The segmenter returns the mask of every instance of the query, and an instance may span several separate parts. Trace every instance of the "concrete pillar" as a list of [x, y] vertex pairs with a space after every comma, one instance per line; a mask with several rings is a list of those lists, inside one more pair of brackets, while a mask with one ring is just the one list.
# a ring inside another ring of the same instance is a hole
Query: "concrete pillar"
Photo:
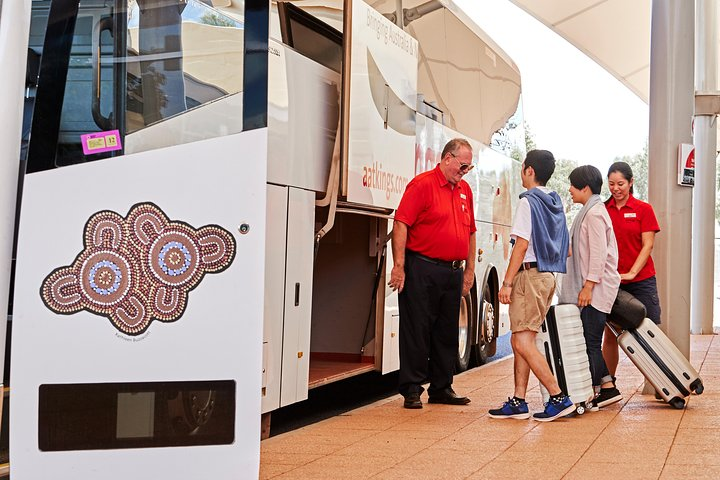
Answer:
[[[0, 352], [4, 352], [9, 294], [9, 287], [15, 215], [23, 108], [23, 92], [25, 84], [26, 60], [29, 32], [31, 0], [7, 0], [0, 2], [0, 64], [3, 72], [0, 84], [0, 147]], [[0, 357], [0, 375], [4, 367], [4, 353]]]
[[[696, 115], [694, 122], [695, 163], [695, 185], [693, 193], [693, 203], [691, 311], [691, 332], [695, 334], [711, 334], [713, 330], [714, 296], [714, 255], [716, 176], [717, 126], [715, 114]], [[713, 92], [717, 90], [718, 42], [718, 11], [717, 0], [696, 0], [695, 81], [696, 92]]]
[[694, 2], [685, 0], [653, 0], [652, 11], [649, 115], [649, 199], [655, 210], [661, 230], [656, 239], [653, 255], [656, 267], [663, 328], [670, 338], [685, 355], [689, 357], [690, 341], [690, 296], [691, 264], [690, 235], [692, 228], [692, 188], [677, 186], [677, 152], [679, 143], [692, 143], [691, 128], [694, 98]]

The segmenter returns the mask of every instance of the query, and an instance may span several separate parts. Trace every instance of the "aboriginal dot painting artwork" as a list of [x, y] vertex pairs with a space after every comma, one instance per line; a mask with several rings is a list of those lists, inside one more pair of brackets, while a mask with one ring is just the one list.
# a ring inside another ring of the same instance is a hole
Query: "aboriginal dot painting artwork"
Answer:
[[197, 287], [207, 273], [218, 273], [228, 268], [235, 257], [236, 243], [230, 232], [216, 225], [208, 225], [197, 229], [181, 221], [169, 220], [163, 211], [152, 203], [141, 203], [132, 207], [125, 218], [113, 211], [100, 211], [90, 217], [84, 228], [84, 248], [70, 265], [57, 268], [46, 277], [40, 290], [42, 300], [49, 309], [59, 314], [69, 315], [84, 310], [107, 318], [117, 330], [128, 335], [139, 335], [145, 331], [153, 320], [172, 322], [180, 319], [186, 308], [190, 291]]

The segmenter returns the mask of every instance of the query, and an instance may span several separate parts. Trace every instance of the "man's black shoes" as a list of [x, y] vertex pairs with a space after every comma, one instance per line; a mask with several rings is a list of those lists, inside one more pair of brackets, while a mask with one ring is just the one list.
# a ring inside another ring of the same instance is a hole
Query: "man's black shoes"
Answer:
[[460, 397], [454, 392], [452, 388], [447, 388], [429, 395], [428, 403], [437, 404], [460, 405], [465, 405], [470, 403], [470, 399], [466, 397]]
[[408, 393], [405, 397], [404, 404], [404, 408], [411, 409], [422, 409], [422, 403], [420, 399], [420, 393]]
[[[466, 397], [460, 397], [454, 392], [452, 388], [448, 387], [448, 388], [433, 393], [429, 395], [428, 403], [434, 404], [465, 405], [470, 403], [470, 399]], [[420, 392], [412, 392], [404, 395], [404, 408], [411, 409], [421, 409], [423, 406], [420, 397]]]

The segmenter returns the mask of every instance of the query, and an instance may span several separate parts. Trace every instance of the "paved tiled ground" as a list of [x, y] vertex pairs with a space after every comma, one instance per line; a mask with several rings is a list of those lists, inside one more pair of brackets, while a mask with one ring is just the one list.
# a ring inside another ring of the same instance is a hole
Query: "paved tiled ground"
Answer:
[[[643, 377], [625, 357], [618, 370], [618, 387], [625, 397], [623, 401], [596, 412], [546, 423], [529, 420], [496, 420], [486, 416], [488, 408], [498, 407], [512, 391], [512, 362], [510, 358], [456, 376], [454, 387], [458, 393], [467, 395], [473, 400], [468, 406], [425, 405], [422, 410], [402, 409], [402, 398], [398, 395], [348, 413], [262, 441], [260, 478], [295, 479], [506, 479], [579, 479], [588, 478], [633, 479], [720, 478], [720, 336], [691, 336], [691, 361], [700, 372], [707, 391], [702, 396], [691, 396], [685, 410], [675, 410], [650, 395], [642, 395]], [[531, 379], [532, 390], [527, 394], [531, 409], [540, 410], [542, 406], [537, 380]]]

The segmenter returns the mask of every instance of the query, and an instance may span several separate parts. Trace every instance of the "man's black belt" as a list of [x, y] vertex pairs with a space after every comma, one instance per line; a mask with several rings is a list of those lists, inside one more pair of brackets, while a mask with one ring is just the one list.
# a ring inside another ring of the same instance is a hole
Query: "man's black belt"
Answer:
[[521, 270], [528, 270], [533, 268], [537, 268], [538, 265], [537, 262], [523, 262], [520, 267]]
[[447, 261], [433, 258], [425, 256], [415, 252], [407, 250], [407, 254], [408, 254], [424, 261], [437, 265], [448, 267], [454, 270], [458, 269], [463, 267], [464, 260]]

